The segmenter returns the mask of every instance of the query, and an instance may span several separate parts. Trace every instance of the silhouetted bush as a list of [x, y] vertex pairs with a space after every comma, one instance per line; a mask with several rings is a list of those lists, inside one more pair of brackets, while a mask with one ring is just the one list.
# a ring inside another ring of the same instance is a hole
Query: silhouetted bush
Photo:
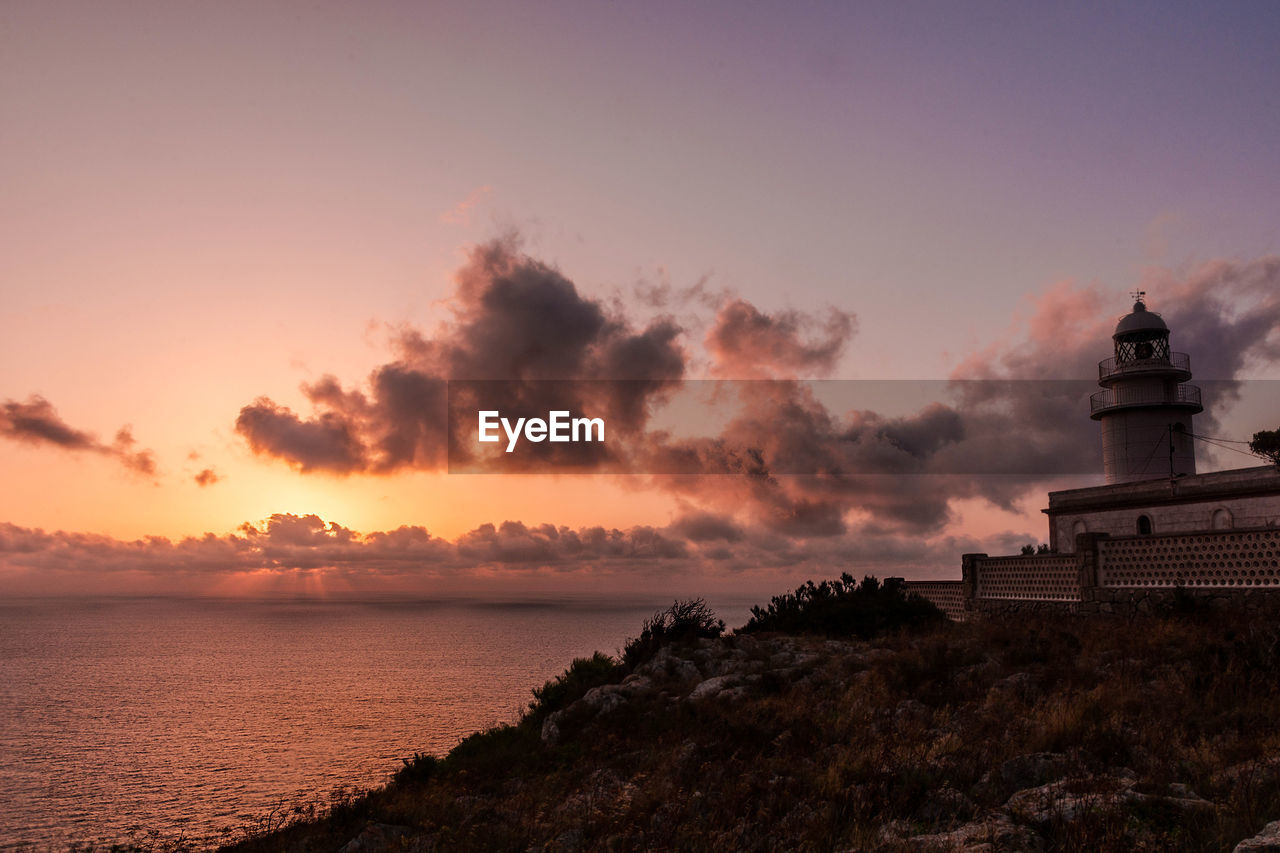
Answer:
[[900, 627], [934, 624], [946, 618], [929, 600], [907, 592], [901, 579], [888, 579], [883, 583], [868, 575], [859, 584], [846, 572], [839, 579], [815, 584], [811, 581], [797, 588], [795, 592], [773, 597], [767, 608], [752, 607], [752, 617], [740, 632], [770, 631], [823, 634], [833, 636], [855, 636], [866, 639]]
[[540, 688], [533, 688], [534, 701], [530, 703], [527, 715], [530, 719], [540, 720], [549, 714], [566, 707], [581, 697], [591, 688], [605, 684], [617, 682], [623, 675], [622, 667], [611, 657], [597, 650], [590, 658], [576, 658], [562, 674], [548, 681]]
[[426, 753], [415, 753], [412, 758], [401, 758], [404, 766], [396, 772], [394, 778], [397, 783], [422, 783], [433, 777], [440, 767], [441, 761], [436, 756]]
[[718, 638], [723, 632], [726, 624], [718, 618], [702, 597], [690, 600], [677, 600], [667, 609], [656, 613], [645, 622], [640, 636], [629, 640], [623, 650], [623, 665], [630, 670], [649, 660], [665, 645], [686, 642], [701, 638]]

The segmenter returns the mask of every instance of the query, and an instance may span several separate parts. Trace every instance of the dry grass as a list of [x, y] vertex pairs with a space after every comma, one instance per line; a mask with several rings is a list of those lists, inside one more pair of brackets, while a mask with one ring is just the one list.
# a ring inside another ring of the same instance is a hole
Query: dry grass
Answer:
[[[834, 648], [818, 638], [800, 643], [818, 658], [798, 676], [767, 672], [741, 698], [696, 702], [679, 699], [680, 685], [662, 684], [604, 716], [583, 715], [554, 747], [542, 744], [535, 721], [478, 734], [422, 774], [407, 773], [386, 789], [344, 804], [327, 820], [303, 824], [241, 845], [239, 849], [333, 850], [371, 821], [412, 827], [423, 849], [458, 850], [838, 850], [909, 849], [905, 836], [946, 830], [999, 810], [1017, 790], [1065, 778], [1069, 795], [1086, 798], [1098, 786], [1097, 804], [1072, 817], [1055, 815], [1028, 824], [1048, 849], [1226, 851], [1280, 813], [1280, 624], [1217, 614], [1121, 621], [1030, 619], [943, 626]], [[1158, 796], [1179, 782], [1216, 805], [1190, 812]], [[1112, 802], [1104, 795], [1116, 777], [1137, 778], [1134, 790], [1154, 795], [1139, 802]], [[754, 642], [730, 636], [719, 641], [729, 648]], [[767, 658], [758, 642], [741, 658]]]

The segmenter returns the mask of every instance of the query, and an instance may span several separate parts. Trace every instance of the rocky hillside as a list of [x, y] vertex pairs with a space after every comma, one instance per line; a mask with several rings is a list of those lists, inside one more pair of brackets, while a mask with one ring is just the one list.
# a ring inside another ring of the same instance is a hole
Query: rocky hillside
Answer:
[[522, 722], [472, 736], [443, 760], [419, 755], [387, 788], [335, 803], [330, 814], [245, 840], [237, 850], [356, 851], [403, 850], [624, 851], [677, 850], [995, 851], [1280, 850], [1280, 793], [1280, 622], [1202, 613], [1127, 621], [1034, 620], [938, 625], [864, 641], [800, 635], [743, 634], [661, 645], [642, 663], [626, 668], [602, 657], [580, 662], [545, 688]]

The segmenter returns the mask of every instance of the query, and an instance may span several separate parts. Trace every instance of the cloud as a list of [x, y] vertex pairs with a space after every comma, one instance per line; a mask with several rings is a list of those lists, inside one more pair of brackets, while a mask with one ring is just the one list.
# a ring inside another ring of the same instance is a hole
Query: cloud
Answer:
[[493, 186], [485, 185], [474, 190], [464, 199], [460, 201], [450, 210], [441, 214], [438, 218], [439, 222], [444, 224], [470, 225], [472, 212], [477, 206], [486, 201], [492, 195]]
[[153, 452], [145, 449], [135, 451], [136, 441], [128, 425], [118, 430], [112, 443], [108, 444], [101, 441], [92, 433], [74, 428], [63, 420], [49, 401], [38, 395], [30, 395], [25, 403], [9, 399], [0, 406], [0, 435], [11, 440], [36, 446], [56, 447], [75, 452], [89, 452], [111, 457], [129, 470], [142, 475], [153, 476], [157, 472]]
[[[241, 409], [235, 429], [256, 453], [280, 459], [305, 472], [386, 474], [405, 469], [438, 470], [448, 465], [450, 441], [461, 430], [475, 431], [474, 421], [449, 422], [449, 393], [457, 409], [469, 409], [472, 419], [484, 400], [497, 400], [506, 415], [535, 416], [559, 409], [605, 418], [618, 439], [643, 430], [652, 406], [667, 386], [683, 377], [686, 357], [679, 340], [681, 330], [667, 318], [658, 318], [639, 328], [601, 302], [585, 296], [557, 270], [519, 253], [513, 237], [477, 247], [457, 275], [451, 317], [430, 337], [413, 328], [401, 330], [394, 342], [397, 359], [373, 371], [364, 390], [343, 388], [332, 376], [302, 387], [316, 414], [304, 418], [264, 397]], [[598, 466], [608, 461], [611, 448], [547, 444], [536, 447], [537, 460]], [[473, 462], [473, 441], [454, 441], [456, 463]]]
[[366, 448], [355, 434], [351, 419], [334, 412], [323, 412], [317, 417], [303, 421], [287, 407], [279, 406], [267, 398], [261, 398], [242, 409], [235, 423], [235, 430], [246, 439], [255, 453], [275, 456], [306, 472], [321, 470], [342, 474], [366, 468]]
[[[851, 389], [888, 387], [879, 401], [842, 410], [821, 397], [822, 384], [789, 380], [729, 383], [738, 400], [720, 405], [735, 412], [717, 433], [678, 440], [656, 436], [650, 470], [702, 471], [703, 476], [658, 477], [656, 483], [704, 510], [729, 514], [779, 534], [813, 541], [843, 537], [858, 523], [909, 536], [945, 530], [957, 500], [978, 497], [1006, 510], [1068, 476], [1101, 471], [1100, 429], [1088, 416], [1088, 395], [1096, 389], [1097, 362], [1109, 355], [1115, 322], [1128, 310], [1097, 290], [1060, 282], [1040, 295], [1004, 338], [967, 357], [944, 383], [900, 383], [901, 395], [888, 383], [848, 383]], [[1264, 258], [1248, 263], [1213, 262], [1176, 276], [1164, 270], [1148, 276], [1160, 282], [1148, 298], [1170, 324], [1174, 348], [1191, 352], [1197, 377], [1210, 377], [1217, 408], [1196, 417], [1199, 432], [1215, 429], [1215, 419], [1234, 391], [1230, 379], [1280, 359], [1280, 259]], [[906, 414], [882, 414], [921, 390], [927, 384], [933, 400]], [[766, 360], [779, 349], [766, 343], [749, 350]], [[784, 349], [776, 362], [793, 366], [800, 361]], [[726, 327], [751, 328], [750, 320], [721, 324]]]
[[[665, 315], [640, 324], [621, 306], [587, 297], [560, 271], [520, 253], [513, 237], [476, 247], [458, 273], [450, 317], [430, 334], [403, 328], [394, 339], [395, 360], [376, 369], [361, 388], [345, 388], [330, 376], [302, 387], [315, 412], [303, 417], [263, 397], [241, 411], [236, 428], [255, 451], [306, 471], [385, 474], [403, 470], [597, 470], [649, 475], [637, 486], [665, 491], [685, 503], [688, 517], [664, 535], [726, 554], [735, 530], [753, 529], [790, 541], [842, 541], [856, 530], [894, 536], [935, 535], [953, 521], [955, 501], [978, 497], [1005, 509], [1067, 476], [1101, 471], [1100, 430], [1086, 415], [1098, 362], [1109, 354], [1115, 322], [1129, 307], [1098, 289], [1062, 281], [1030, 300], [1003, 337], [962, 360], [949, 378], [928, 383], [834, 383], [805, 380], [833, 372], [857, 327], [854, 314], [836, 310], [819, 318], [791, 311], [769, 313], [724, 290], [709, 301], [714, 318], [700, 342], [690, 341], [686, 327]], [[1172, 324], [1174, 347], [1192, 352], [1197, 375], [1232, 380], [1245, 370], [1280, 359], [1280, 258], [1243, 263], [1214, 262], [1181, 273], [1155, 270], [1144, 276], [1151, 305]], [[560, 409], [606, 416], [611, 432], [606, 447], [540, 444], [525, 458], [483, 457], [472, 440], [477, 408], [498, 408], [520, 417]], [[711, 375], [713, 426], [676, 435], [654, 426], [654, 417], [688, 385], [701, 346]], [[516, 554], [551, 553], [569, 545], [542, 531], [494, 528], [488, 540]], [[830, 393], [835, 385], [866, 398], [839, 400]], [[651, 307], [675, 298], [665, 291], [649, 293]]]
[[203, 488], [215, 484], [222, 479], [213, 468], [206, 468], [195, 474], [193, 478], [197, 485]]
[[[162, 590], [192, 594], [276, 591], [377, 590], [440, 594], [462, 589], [514, 594], [560, 584], [567, 575], [602, 592], [623, 588], [651, 593], [655, 578], [703, 591], [711, 587], [741, 595], [747, 582], [756, 591], [780, 592], [797, 579], [828, 576], [845, 570], [930, 576], [955, 563], [955, 555], [978, 547], [974, 541], [952, 537], [908, 539], [867, 529], [810, 542], [744, 529], [729, 519], [694, 514], [664, 527], [638, 526], [627, 529], [525, 524], [513, 521], [482, 525], [450, 542], [417, 525], [364, 533], [313, 515], [276, 514], [262, 522], [242, 524], [236, 533], [171, 539], [159, 536], [129, 541], [96, 534], [53, 532], [0, 523], [0, 591], [11, 593]], [[1028, 535], [1012, 533], [1003, 538], [1020, 545]]]
[[735, 298], [723, 305], [716, 314], [715, 323], [707, 334], [706, 347], [713, 360], [713, 375], [734, 378], [793, 378], [830, 374], [856, 328], [856, 316], [839, 310], [831, 310], [820, 324], [807, 315], [792, 311], [766, 315], [744, 299]]

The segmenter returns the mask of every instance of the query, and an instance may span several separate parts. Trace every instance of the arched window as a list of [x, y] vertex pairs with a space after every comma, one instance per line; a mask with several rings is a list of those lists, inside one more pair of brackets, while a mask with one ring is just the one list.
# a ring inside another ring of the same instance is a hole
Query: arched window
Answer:
[[1212, 518], [1212, 528], [1218, 530], [1233, 529], [1233, 518], [1231, 512], [1225, 508], [1220, 508], [1214, 511]]
[[1146, 515], [1139, 515], [1137, 522], [1137, 531], [1139, 535], [1148, 535], [1152, 533], [1152, 523], [1150, 518]]

